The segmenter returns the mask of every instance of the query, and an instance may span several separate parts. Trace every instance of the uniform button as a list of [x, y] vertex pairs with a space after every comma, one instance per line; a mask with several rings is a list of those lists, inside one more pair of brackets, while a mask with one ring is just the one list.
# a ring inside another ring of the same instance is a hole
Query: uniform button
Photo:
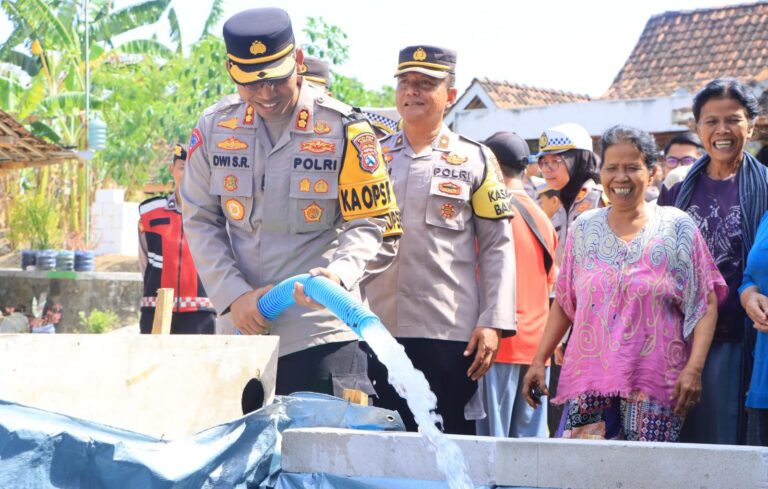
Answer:
[[324, 102], [324, 98], [321, 96], [322, 97], [318, 97], [317, 100], [318, 103], [322, 103]]

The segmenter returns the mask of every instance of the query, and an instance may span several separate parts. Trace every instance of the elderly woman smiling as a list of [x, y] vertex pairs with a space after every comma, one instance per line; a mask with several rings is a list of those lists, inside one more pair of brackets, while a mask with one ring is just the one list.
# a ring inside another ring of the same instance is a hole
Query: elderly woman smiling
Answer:
[[714, 331], [718, 299], [725, 296], [727, 289], [693, 220], [682, 211], [645, 204], [644, 195], [652, 176], [657, 152], [655, 141], [649, 134], [624, 126], [613, 126], [602, 135], [600, 180], [612, 203], [611, 207], [586, 212], [575, 221], [567, 239], [561, 269], [556, 284], [556, 297], [539, 350], [524, 380], [524, 388], [530, 404], [534, 404], [533, 389], [538, 388], [546, 394], [544, 363], [571, 322], [573, 328], [554, 402], [566, 404], [560, 430], [563, 437], [667, 441], [676, 441], [687, 411], [698, 402], [701, 390], [701, 374]]
[[690, 413], [681, 436], [683, 442], [734, 444], [744, 442], [746, 432], [743, 413], [746, 373], [750, 368], [754, 330], [745, 327], [746, 314], [740, 303], [738, 289], [741, 284], [747, 251], [752, 248], [760, 219], [768, 207], [768, 170], [744, 150], [754, 130], [754, 123], [759, 111], [758, 101], [748, 88], [732, 77], [709, 82], [694, 98], [693, 113], [698, 133], [707, 154], [696, 162], [683, 181], [673, 186], [664, 198], [659, 198], [658, 205], [672, 205], [687, 212], [696, 222], [729, 289], [728, 297], [719, 308], [713, 343], [703, 373], [704, 394], [700, 405]]

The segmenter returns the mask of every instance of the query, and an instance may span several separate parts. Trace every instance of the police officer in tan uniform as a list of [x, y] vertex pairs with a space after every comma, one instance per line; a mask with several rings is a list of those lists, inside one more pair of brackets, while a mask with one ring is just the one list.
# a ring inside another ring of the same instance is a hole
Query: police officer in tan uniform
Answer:
[[306, 82], [309, 82], [325, 91], [327, 91], [330, 80], [330, 73], [329, 66], [326, 62], [319, 58], [305, 55], [303, 61], [297, 68], [298, 72]]
[[344, 387], [372, 391], [366, 375], [365, 355], [359, 350], [355, 334], [330, 312], [309, 299], [297, 283], [294, 294], [297, 303], [270, 324], [258, 313], [257, 300], [276, 282], [306, 272], [323, 275], [358, 294], [360, 282], [389, 265], [396, 252], [396, 241], [401, 232], [396, 201], [377, 142], [368, 121], [348, 107], [301, 80], [296, 68], [304, 60], [301, 50], [296, 48], [290, 19], [285, 11], [273, 7], [243, 11], [228, 19], [223, 28], [227, 54], [226, 67], [239, 92], [205, 110], [192, 134], [188, 150], [188, 161], [181, 189], [185, 230], [202, 281], [220, 315], [230, 313], [233, 324], [244, 334], [277, 334], [280, 339], [276, 394], [287, 394], [301, 389], [339, 395]]
[[[397, 77], [396, 103], [403, 122], [402, 130], [382, 140], [382, 146], [401, 209], [404, 230], [398, 255], [391, 267], [364, 287], [372, 309], [404, 347], [416, 367], [424, 372], [436, 397], [445, 432], [474, 435], [474, 422], [465, 419], [464, 408], [477, 389], [477, 380], [492, 366], [501, 333], [513, 334], [515, 329], [515, 280], [512, 238], [507, 218], [511, 216], [498, 165], [493, 155], [486, 147], [452, 132], [443, 122], [444, 110], [456, 100], [457, 91], [454, 85], [455, 52], [437, 47], [422, 45], [405, 48], [400, 53]], [[369, 368], [379, 397], [378, 404], [400, 412], [409, 430], [416, 430], [413, 418], [406, 405], [386, 382], [386, 374], [376, 359], [369, 355]]]

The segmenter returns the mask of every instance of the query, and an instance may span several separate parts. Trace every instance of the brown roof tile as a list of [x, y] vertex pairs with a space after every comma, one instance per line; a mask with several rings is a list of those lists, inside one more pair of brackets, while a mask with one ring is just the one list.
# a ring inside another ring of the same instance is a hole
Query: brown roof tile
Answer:
[[590, 96], [579, 94], [557, 90], [545, 89], [518, 84], [514, 84], [504, 81], [495, 81], [486, 78], [482, 79], [475, 79], [480, 85], [500, 109], [510, 109], [534, 106], [540, 106], [557, 104], [590, 101]]
[[711, 80], [722, 76], [733, 76], [747, 83], [758, 81], [767, 75], [763, 73], [768, 65], [768, 2], [760, 2], [733, 6], [686, 11], [667, 12], [650, 18], [633, 51], [607, 91], [601, 98], [610, 99], [625, 99], [670, 96], [680, 89], [695, 93]]

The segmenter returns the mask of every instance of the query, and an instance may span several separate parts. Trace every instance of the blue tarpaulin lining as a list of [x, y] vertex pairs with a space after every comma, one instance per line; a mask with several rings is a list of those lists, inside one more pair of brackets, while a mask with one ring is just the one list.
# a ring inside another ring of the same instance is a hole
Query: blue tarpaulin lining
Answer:
[[[348, 477], [324, 473], [303, 474], [286, 472], [279, 474], [276, 489], [449, 489], [448, 483], [444, 481], [412, 480], [393, 478]], [[530, 487], [514, 486], [486, 486], [476, 486], [476, 489], [535, 489]]]
[[397, 413], [379, 408], [356, 405], [335, 397], [311, 393], [298, 393], [291, 396], [276, 397], [273, 404], [230, 422], [212, 427], [189, 438], [168, 441], [10, 402], [0, 401], [0, 488], [87, 488], [104, 489], [231, 488], [259, 488], [274, 487], [280, 472], [280, 440], [282, 431], [291, 428], [321, 427], [395, 431], [405, 429]]

